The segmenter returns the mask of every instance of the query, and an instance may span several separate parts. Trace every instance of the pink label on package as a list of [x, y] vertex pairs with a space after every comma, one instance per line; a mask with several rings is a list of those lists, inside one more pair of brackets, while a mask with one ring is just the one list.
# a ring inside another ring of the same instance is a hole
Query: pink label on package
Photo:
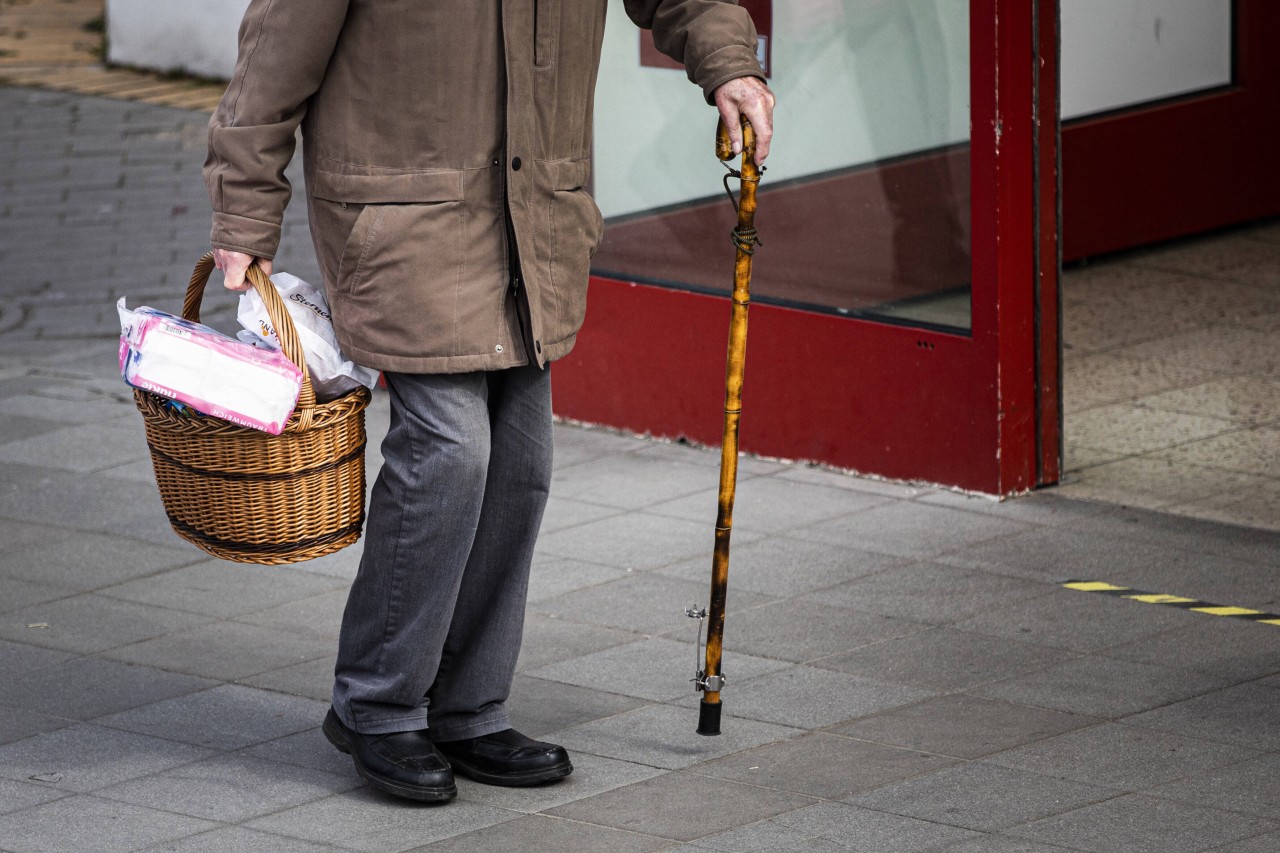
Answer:
[[302, 380], [301, 371], [281, 351], [260, 349], [230, 338], [206, 326], [146, 308], [128, 312], [121, 299], [119, 305], [122, 324], [121, 373], [128, 384], [177, 401], [207, 415], [272, 434], [280, 434], [295, 407]]

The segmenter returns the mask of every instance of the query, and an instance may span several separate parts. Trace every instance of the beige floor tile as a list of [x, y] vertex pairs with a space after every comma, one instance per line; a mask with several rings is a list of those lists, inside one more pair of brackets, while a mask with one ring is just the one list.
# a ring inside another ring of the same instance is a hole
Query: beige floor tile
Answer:
[[1177, 464], [1205, 465], [1276, 478], [1280, 478], [1280, 428], [1270, 427], [1257, 427], [1195, 441], [1161, 453]]
[[1273, 336], [1280, 335], [1280, 312], [1272, 313], [1256, 313], [1250, 316], [1244, 317], [1234, 323], [1236, 325], [1242, 326], [1272, 334]]
[[1240, 428], [1238, 424], [1219, 419], [1139, 407], [1123, 403], [1100, 407], [1069, 415], [1065, 419], [1065, 433], [1069, 444], [1127, 455], [1148, 453], [1195, 441]]
[[1211, 236], [1193, 239], [1139, 253], [1126, 260], [1131, 264], [1148, 268], [1232, 280], [1263, 287], [1273, 287], [1280, 284], [1280, 243], [1251, 239], [1241, 233], [1228, 236]]
[[1260, 330], [1231, 325], [1216, 325], [1111, 351], [1107, 354], [1119, 358], [1143, 361], [1159, 357], [1171, 366], [1228, 374], [1280, 374], [1280, 347], [1275, 334]]
[[1234, 282], [1177, 276], [1170, 276], [1145, 283], [1136, 281], [1083, 301], [1063, 299], [1064, 342], [1074, 350], [1089, 352], [1108, 350], [1195, 329], [1216, 323], [1246, 324], [1260, 313], [1280, 311], [1280, 289], [1261, 291], [1255, 287]]
[[1177, 273], [1137, 266], [1122, 260], [1109, 260], [1064, 269], [1062, 280], [1063, 301], [1068, 308], [1083, 305], [1097, 304], [1122, 299], [1125, 291], [1134, 288], [1155, 286], [1180, 278]]
[[1176, 363], [1165, 353], [1142, 359], [1117, 357], [1111, 354], [1078, 355], [1068, 352], [1063, 363], [1064, 409], [1068, 412], [1076, 412], [1103, 404], [1131, 400], [1169, 390], [1197, 385], [1216, 378], [1216, 374], [1180, 363]]
[[1187, 388], [1179, 389], [1139, 399], [1136, 404], [1150, 408], [1229, 419], [1251, 425], [1261, 425], [1280, 421], [1280, 377], [1274, 378], [1239, 376], [1214, 381]]
[[1167, 511], [1177, 514], [1241, 525], [1280, 531], [1280, 480], [1272, 480], [1260, 486], [1226, 493], [1200, 500], [1166, 507]]
[[1104, 450], [1083, 447], [1069, 441], [1065, 444], [1063, 469], [1064, 473], [1074, 473], [1093, 466], [1102, 465], [1123, 458], [1120, 454]]
[[1280, 218], [1278, 218], [1251, 225], [1242, 232], [1247, 238], [1269, 242], [1280, 243]]
[[1149, 509], [1161, 509], [1172, 505], [1193, 503], [1226, 493], [1238, 494], [1242, 490], [1249, 490], [1274, 482], [1268, 478], [1222, 469], [1175, 463], [1166, 458], [1133, 457], [1092, 467], [1078, 472], [1073, 482], [1062, 485], [1057, 492], [1063, 496], [1118, 503]]

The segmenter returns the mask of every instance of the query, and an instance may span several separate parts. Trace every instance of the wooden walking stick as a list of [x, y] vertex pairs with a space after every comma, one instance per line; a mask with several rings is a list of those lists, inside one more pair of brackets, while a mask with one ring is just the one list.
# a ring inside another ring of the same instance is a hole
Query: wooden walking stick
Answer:
[[[737, 475], [739, 424], [741, 414], [752, 259], [756, 246], [761, 244], [754, 226], [757, 186], [763, 169], [755, 163], [755, 141], [751, 124], [742, 119], [743, 144], [741, 172], [726, 163], [725, 188], [738, 213], [738, 222], [731, 235], [737, 250], [726, 368], [725, 399], [719, 493], [709, 611], [690, 608], [685, 612], [700, 621], [707, 619], [705, 666], [698, 669], [694, 679], [696, 688], [704, 694], [700, 706], [698, 735], [719, 735], [722, 709], [720, 694], [725, 682], [721, 667], [732, 519]], [[722, 122], [717, 131], [716, 153], [721, 162], [730, 160], [733, 154], [727, 129]], [[740, 179], [739, 197], [735, 199], [728, 183], [731, 176]]]

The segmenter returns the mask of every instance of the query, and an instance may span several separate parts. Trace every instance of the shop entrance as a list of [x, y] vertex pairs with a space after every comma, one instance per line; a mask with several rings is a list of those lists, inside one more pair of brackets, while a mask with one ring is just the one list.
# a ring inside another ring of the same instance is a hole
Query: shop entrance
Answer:
[[[903, 0], [873, 4], [823, 0], [804, 4], [771, 4], [770, 81], [779, 95], [779, 141], [761, 189], [757, 222], [766, 245], [757, 252], [742, 436], [742, 449], [769, 456], [809, 460], [896, 479], [929, 481], [992, 494], [1016, 493], [1058, 479], [1060, 455], [1058, 392], [1057, 0]], [[732, 209], [719, 188], [722, 171], [712, 155], [713, 120], [680, 71], [653, 66], [623, 16], [612, 16], [597, 97], [595, 192], [609, 227], [595, 262], [587, 322], [574, 353], [557, 366], [557, 412], [571, 418], [711, 444], [718, 443], [732, 254]]]

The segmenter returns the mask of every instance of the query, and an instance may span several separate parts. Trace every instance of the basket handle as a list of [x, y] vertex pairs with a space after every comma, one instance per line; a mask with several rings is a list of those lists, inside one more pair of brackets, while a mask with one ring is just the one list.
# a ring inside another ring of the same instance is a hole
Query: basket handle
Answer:
[[[286, 357], [302, 371], [302, 385], [294, 415], [299, 429], [309, 429], [316, 403], [314, 390], [306, 364], [304, 351], [293, 322], [278, 291], [256, 261], [247, 270], [246, 277], [262, 298]], [[208, 252], [199, 259], [189, 282], [182, 311], [183, 318], [195, 322], [200, 322], [200, 307], [206, 285], [215, 266], [213, 252]]]

